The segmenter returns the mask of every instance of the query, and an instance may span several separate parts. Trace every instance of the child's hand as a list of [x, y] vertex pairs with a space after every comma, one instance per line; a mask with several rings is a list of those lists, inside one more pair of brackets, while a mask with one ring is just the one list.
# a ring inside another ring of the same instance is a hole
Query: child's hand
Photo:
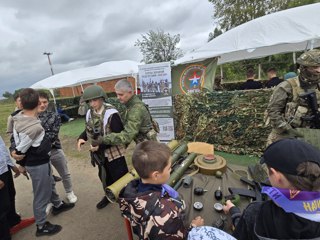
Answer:
[[11, 155], [16, 161], [20, 161], [26, 156], [24, 155], [20, 155], [16, 154], [16, 153], [15, 149], [12, 153], [11, 151]]
[[230, 200], [227, 200], [225, 205], [223, 206], [223, 210], [225, 214], [228, 214], [230, 209], [235, 206]]
[[20, 174], [20, 172], [17, 166], [13, 166], [12, 169], [14, 172], [15, 173], [14, 178], [17, 178]]
[[90, 150], [91, 152], [95, 152], [99, 150], [99, 144], [98, 146], [94, 146], [90, 145]]
[[83, 145], [86, 141], [83, 139], [78, 139], [77, 143], [77, 147], [78, 151], [81, 151], [81, 145]]
[[198, 216], [193, 220], [192, 219], [191, 226], [193, 227], [197, 227], [205, 225], [204, 224], [204, 219], [202, 217]]

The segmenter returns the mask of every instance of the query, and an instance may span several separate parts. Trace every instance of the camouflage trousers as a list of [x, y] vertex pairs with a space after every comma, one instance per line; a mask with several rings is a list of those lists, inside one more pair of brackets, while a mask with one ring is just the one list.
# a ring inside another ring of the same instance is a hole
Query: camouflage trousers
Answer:
[[275, 142], [281, 139], [288, 138], [289, 138], [289, 135], [285, 134], [280, 134], [274, 129], [273, 128], [267, 139], [266, 147], [267, 147], [274, 142]]

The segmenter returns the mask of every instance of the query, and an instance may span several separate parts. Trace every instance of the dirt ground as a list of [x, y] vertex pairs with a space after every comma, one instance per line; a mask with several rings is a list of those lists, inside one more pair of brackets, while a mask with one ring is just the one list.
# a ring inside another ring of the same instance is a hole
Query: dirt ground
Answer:
[[[96, 203], [101, 200], [103, 193], [102, 186], [98, 178], [97, 173], [98, 169], [91, 166], [89, 161], [73, 159], [69, 159], [68, 165], [70, 170], [73, 183], [74, 191], [78, 198], [76, 205], [72, 210], [62, 213], [57, 216], [49, 215], [48, 220], [53, 223], [62, 225], [63, 228], [61, 232], [53, 236], [47, 237], [41, 237], [40, 239], [63, 240], [83, 239], [90, 240], [97, 240], [108, 239], [112, 240], [127, 239], [127, 236], [124, 221], [120, 214], [118, 204], [110, 204], [105, 208], [100, 210], [96, 209]], [[24, 176], [19, 176], [15, 181], [15, 185], [17, 194], [16, 197], [17, 211], [21, 214], [23, 218], [32, 216], [32, 202], [33, 198], [31, 180], [28, 181]], [[12, 236], [12, 240], [27, 240], [36, 239], [35, 235], [36, 227], [34, 223], [33, 225], [22, 230]], [[58, 181], [57, 186], [57, 190], [61, 198], [65, 200], [65, 194], [62, 183]]]

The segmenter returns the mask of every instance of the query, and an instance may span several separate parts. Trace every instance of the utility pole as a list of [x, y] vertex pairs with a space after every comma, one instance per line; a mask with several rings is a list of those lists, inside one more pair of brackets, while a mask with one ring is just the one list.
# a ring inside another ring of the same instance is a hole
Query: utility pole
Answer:
[[54, 74], [51, 61], [50, 59], [50, 55], [52, 55], [52, 53], [46, 52], [44, 52], [43, 55], [47, 55], [49, 64], [50, 66], [51, 72], [53, 76]]

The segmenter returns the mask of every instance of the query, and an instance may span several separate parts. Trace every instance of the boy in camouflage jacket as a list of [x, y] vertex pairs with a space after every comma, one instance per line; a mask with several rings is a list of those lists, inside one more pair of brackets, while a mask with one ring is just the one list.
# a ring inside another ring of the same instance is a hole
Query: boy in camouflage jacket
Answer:
[[119, 196], [119, 204], [122, 215], [130, 221], [133, 228], [134, 233], [139, 236], [139, 239], [186, 239], [189, 231], [192, 227], [202, 226], [204, 222], [201, 217], [196, 217], [191, 223], [189, 227], [184, 225], [183, 220], [184, 201], [179, 198], [179, 194], [169, 186], [165, 184], [168, 180], [170, 176], [171, 166], [171, 151], [167, 145], [154, 141], [145, 141], [137, 145], [132, 157], [132, 162], [141, 179], [131, 181], [121, 192]]

